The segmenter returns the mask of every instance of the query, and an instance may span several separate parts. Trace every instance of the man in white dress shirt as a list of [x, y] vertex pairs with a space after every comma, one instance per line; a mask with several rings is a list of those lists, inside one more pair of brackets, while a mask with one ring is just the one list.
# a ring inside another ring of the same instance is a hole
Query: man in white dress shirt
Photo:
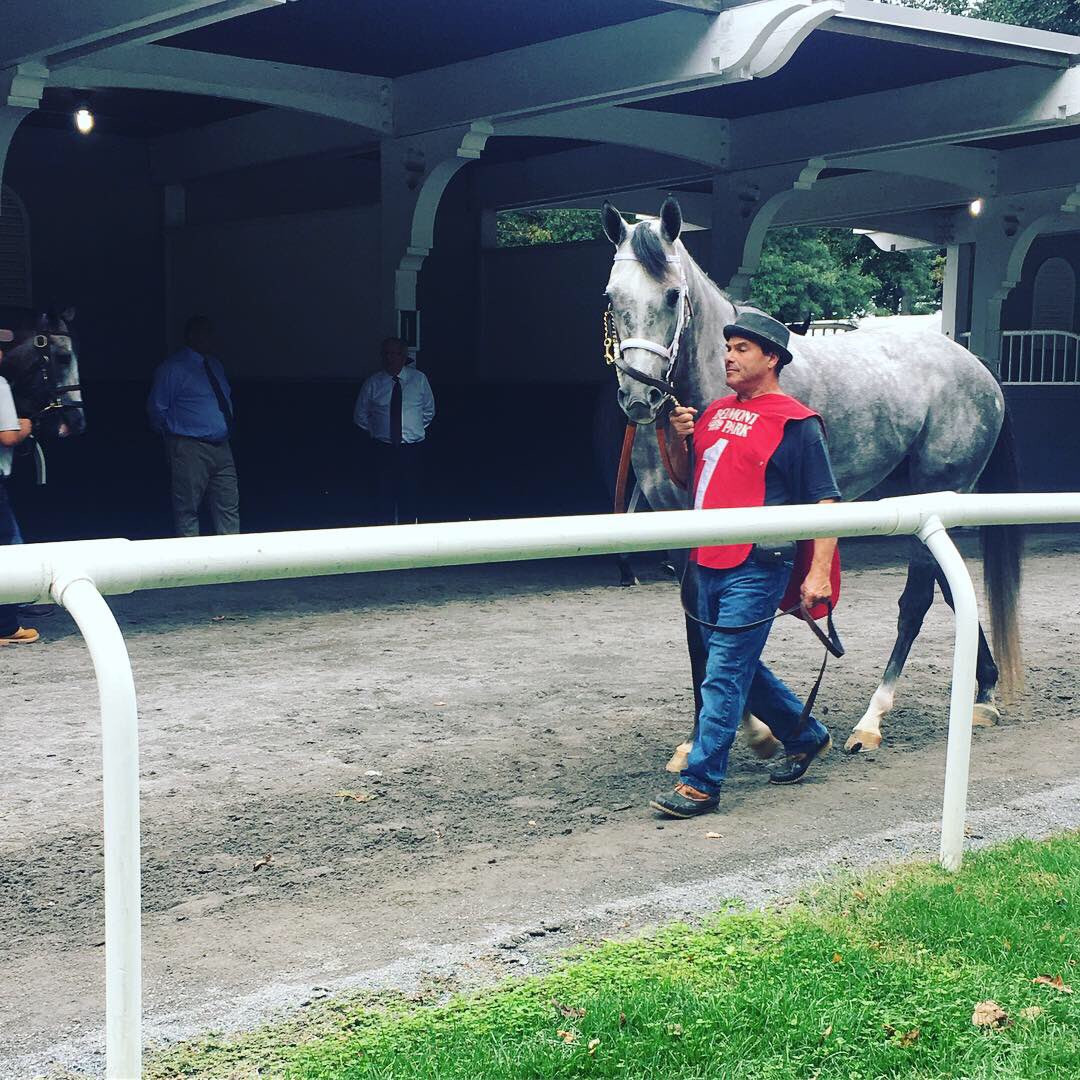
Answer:
[[381, 523], [412, 523], [418, 519], [420, 490], [422, 480], [423, 448], [426, 430], [436, 412], [431, 387], [425, 375], [407, 363], [408, 355], [405, 341], [391, 336], [383, 341], [381, 347], [382, 370], [371, 375], [362, 385], [354, 410], [354, 423], [369, 434], [374, 441], [378, 499], [377, 520]]

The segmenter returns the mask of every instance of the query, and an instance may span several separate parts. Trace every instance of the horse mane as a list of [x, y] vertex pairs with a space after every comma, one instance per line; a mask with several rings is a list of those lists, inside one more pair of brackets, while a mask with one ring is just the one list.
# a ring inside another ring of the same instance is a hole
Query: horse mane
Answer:
[[668, 256], [659, 236], [645, 222], [631, 232], [631, 248], [636, 258], [644, 267], [651, 277], [659, 281], [665, 280], [669, 273]]

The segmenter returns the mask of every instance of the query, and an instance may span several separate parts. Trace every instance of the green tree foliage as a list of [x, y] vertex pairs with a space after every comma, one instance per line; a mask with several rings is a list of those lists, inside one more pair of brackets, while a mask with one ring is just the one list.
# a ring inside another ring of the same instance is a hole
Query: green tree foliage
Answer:
[[941, 11], [949, 14], [962, 15], [998, 22], [1071, 34], [1080, 35], [1080, 7], [1075, 0], [898, 0], [902, 5], [919, 9]]
[[844, 319], [872, 312], [887, 313], [934, 311], [940, 304], [941, 288], [940, 253], [932, 250], [905, 252], [882, 252], [865, 236], [842, 230], [800, 228], [779, 230], [768, 234], [749, 300], [787, 323], [801, 322], [808, 313], [819, 319]]
[[497, 246], [502, 247], [511, 247], [543, 245], [601, 239], [603, 234], [600, 216], [596, 210], [572, 209], [551, 209], [505, 212], [497, 215]]

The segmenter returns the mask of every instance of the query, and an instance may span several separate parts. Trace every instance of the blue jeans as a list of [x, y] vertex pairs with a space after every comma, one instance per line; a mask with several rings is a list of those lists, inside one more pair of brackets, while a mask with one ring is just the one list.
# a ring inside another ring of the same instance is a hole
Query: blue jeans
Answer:
[[[810, 751], [823, 743], [829, 732], [811, 716], [801, 733], [796, 731], [804, 703], [759, 660], [771, 628], [771, 623], [737, 635], [701, 629], [707, 651], [706, 671], [701, 686], [702, 703], [696, 736], [681, 781], [711, 796], [718, 793], [726, 776], [729, 752], [746, 708], [768, 725], [790, 755]], [[790, 561], [763, 567], [750, 560], [737, 567], [721, 571], [697, 565], [691, 569], [698, 581], [697, 617], [724, 626], [744, 625], [775, 614], [793, 569]]]
[[[22, 538], [8, 498], [5, 478], [0, 475], [0, 547], [22, 543]], [[0, 605], [0, 636], [7, 636], [14, 633], [19, 627], [20, 623], [17, 605]]]

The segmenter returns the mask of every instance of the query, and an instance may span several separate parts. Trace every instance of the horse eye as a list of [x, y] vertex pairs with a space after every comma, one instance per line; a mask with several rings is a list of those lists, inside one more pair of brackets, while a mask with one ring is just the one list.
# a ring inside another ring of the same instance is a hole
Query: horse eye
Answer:
[[665, 296], [666, 303], [670, 307], [675, 307], [679, 299], [680, 293], [677, 288], [667, 289]]

